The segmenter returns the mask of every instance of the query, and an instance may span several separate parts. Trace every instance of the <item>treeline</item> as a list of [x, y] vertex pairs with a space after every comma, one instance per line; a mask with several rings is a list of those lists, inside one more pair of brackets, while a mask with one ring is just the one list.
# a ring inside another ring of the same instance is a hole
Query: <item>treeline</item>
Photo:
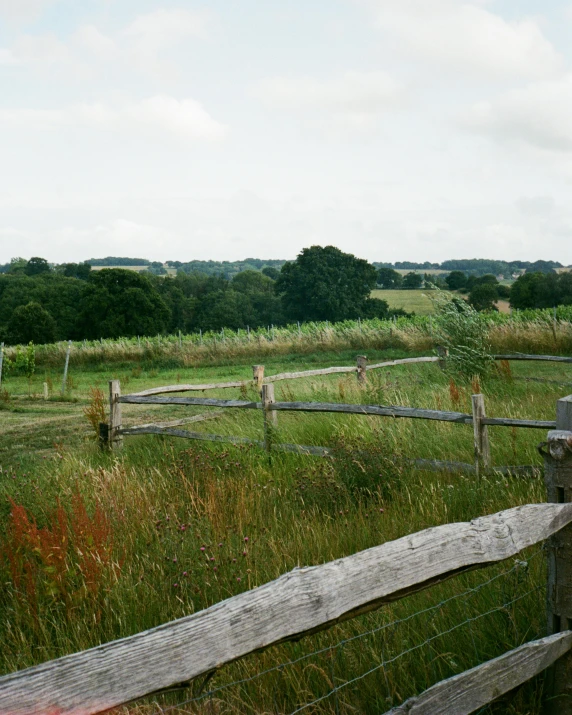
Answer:
[[427, 262], [419, 263], [406, 261], [393, 263], [373, 263], [379, 268], [389, 268], [401, 270], [422, 271], [440, 270], [445, 271], [461, 271], [468, 275], [481, 276], [490, 274], [508, 279], [515, 277], [524, 271], [529, 272], [552, 272], [555, 268], [559, 268], [563, 265], [556, 261], [544, 261], [540, 260], [535, 262], [521, 261], [512, 261], [508, 262], [485, 259], [456, 259], [435, 263]]
[[179, 271], [176, 276], [167, 278], [116, 268], [94, 271], [86, 264], [68, 264], [52, 267], [44, 259], [35, 257], [24, 263], [16, 258], [8, 272], [0, 276], [0, 339], [10, 344], [34, 342], [38, 344], [68, 339], [75, 340], [143, 336], [213, 330], [282, 325], [292, 321], [339, 320], [359, 318], [385, 318], [403, 311], [390, 311], [387, 302], [369, 297], [376, 285], [377, 272], [373, 265], [335, 248], [314, 246], [303, 250], [296, 260], [285, 264], [280, 272], [270, 265], [260, 270], [243, 270], [231, 278]]

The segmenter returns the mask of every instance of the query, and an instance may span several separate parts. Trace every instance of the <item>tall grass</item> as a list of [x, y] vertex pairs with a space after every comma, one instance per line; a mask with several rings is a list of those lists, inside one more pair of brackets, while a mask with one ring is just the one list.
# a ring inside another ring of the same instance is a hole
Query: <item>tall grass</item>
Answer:
[[[73, 344], [72, 362], [74, 366], [134, 362], [189, 367], [204, 364], [229, 364], [237, 360], [251, 358], [261, 359], [269, 355], [304, 354], [328, 351], [380, 349], [394, 348], [414, 352], [430, 352], [439, 341], [433, 318], [424, 315], [410, 318], [400, 317], [395, 320], [381, 320], [345, 321], [333, 324], [327, 322], [233, 331], [226, 329], [219, 333], [209, 332], [198, 334], [160, 336], [77, 342]], [[556, 321], [551, 310], [519, 311], [510, 316], [498, 313], [488, 314], [483, 318], [487, 327], [489, 340], [494, 351], [546, 352], [559, 354], [572, 352], [572, 307], [562, 306], [556, 310]], [[36, 347], [36, 362], [39, 367], [51, 367], [63, 365], [68, 342], [60, 342]], [[13, 359], [19, 348], [15, 346], [6, 349], [7, 358]]]
[[[287, 454], [268, 455], [253, 447], [211, 447], [155, 437], [130, 438], [122, 453], [105, 454], [89, 443], [73, 452], [62, 449], [58, 460], [43, 463], [32, 472], [3, 471], [0, 481], [0, 624], [0, 671], [7, 672], [134, 633], [199, 610], [275, 578], [294, 567], [326, 562], [437, 524], [467, 520], [516, 505], [545, 500], [542, 481], [487, 477], [478, 482], [468, 475], [433, 474], [407, 468], [389, 455], [428, 456], [465, 461], [472, 452], [471, 427], [409, 420], [378, 420], [360, 416], [279, 414], [278, 437], [286, 441], [337, 446], [340, 457], [335, 461]], [[179, 712], [286, 713], [341, 686], [341, 690], [308, 710], [315, 713], [382, 712], [435, 682], [470, 667], [544, 633], [544, 559], [530, 550], [515, 561], [465, 575], [294, 644], [283, 644], [223, 669], [206, 687], [213, 689], [238, 680], [245, 680]], [[354, 376], [276, 384], [277, 398], [420, 405], [448, 409], [454, 402], [461, 410], [470, 403], [470, 387], [454, 385], [434, 364], [368, 375], [366, 387], [358, 386]], [[483, 383], [489, 414], [552, 418], [560, 386], [517, 382], [501, 371]], [[535, 460], [538, 436], [528, 431], [490, 428], [494, 463], [526, 463]], [[261, 436], [260, 414], [237, 410], [226, 413], [217, 424], [216, 432]], [[538, 713], [542, 681], [533, 683], [489, 712]], [[159, 697], [163, 708], [198, 694], [200, 682], [187, 691]], [[144, 715], [158, 710], [149, 700], [123, 710]], [[349, 685], [345, 683], [379, 666], [383, 659], [388, 665]], [[277, 666], [321, 650], [294, 665]], [[484, 587], [478, 585], [498, 575], [497, 579]], [[134, 420], [137, 407], [125, 415]]]

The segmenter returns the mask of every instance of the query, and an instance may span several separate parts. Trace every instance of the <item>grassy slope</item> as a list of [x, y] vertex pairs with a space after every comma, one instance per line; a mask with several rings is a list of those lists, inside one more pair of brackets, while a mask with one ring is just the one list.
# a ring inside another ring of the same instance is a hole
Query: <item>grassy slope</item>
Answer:
[[431, 292], [424, 290], [373, 290], [372, 297], [379, 298], [387, 301], [391, 309], [403, 309], [408, 312], [413, 312], [418, 315], [427, 315], [435, 313], [434, 308], [429, 296]]
[[[88, 579], [72, 548], [58, 579], [24, 540], [19, 542], [22, 560], [0, 566], [4, 590], [0, 598], [1, 671], [8, 671], [132, 633], [203, 608], [233, 594], [265, 582], [296, 566], [324, 562], [433, 525], [469, 519], [519, 504], [545, 499], [541, 480], [474, 479], [404, 470], [386, 456], [394, 453], [471, 461], [472, 443], [471, 427], [417, 421], [310, 415], [279, 415], [279, 439], [310, 444], [338, 444], [342, 455], [338, 462], [288, 455], [267, 456], [254, 449], [223, 448], [154, 437], [130, 438], [121, 455], [104, 455], [95, 448], [82, 415], [89, 385], [104, 387], [109, 377], [120, 377], [125, 392], [180, 381], [250, 377], [249, 364], [155, 372], [128, 369], [74, 373], [73, 402], [47, 402], [21, 397], [0, 413], [0, 535], [10, 522], [8, 497], [25, 506], [42, 527], [57, 531], [50, 519], [58, 500], [74, 522], [80, 521], [76, 494], [80, 492], [91, 514], [98, 502], [107, 516], [112, 550], [104, 549], [105, 528], [88, 525], [105, 568]], [[386, 668], [338, 692], [338, 712], [381, 712], [434, 682], [494, 656], [544, 631], [543, 561], [536, 556], [528, 567], [503, 577], [474, 594], [445, 604], [420, 617], [410, 616], [512, 567], [512, 563], [467, 575], [296, 644], [284, 645], [223, 670], [214, 680], [215, 687], [402, 618], [409, 620], [215, 696], [232, 712], [289, 711], [379, 664], [413, 648]], [[434, 364], [371, 372], [369, 387], [359, 391], [354, 376], [276, 383], [277, 398], [403, 404], [469, 411], [471, 386], [460, 388], [460, 403], [452, 403], [447, 379]], [[484, 385], [488, 414], [552, 419], [556, 400], [571, 388], [556, 382], [540, 383], [497, 378]], [[544, 436], [542, 432], [490, 428], [494, 463], [538, 463], [535, 446]], [[261, 437], [260, 415], [230, 410], [224, 417], [200, 426], [205, 431]], [[571, 382], [570, 366], [513, 364], [513, 375]], [[538, 713], [539, 687], [532, 684], [496, 712]], [[125, 423], [178, 417], [181, 411], [125, 406]], [[312, 356], [267, 359], [267, 373], [316, 366]], [[437, 634], [538, 587], [527, 597], [439, 638]], [[22, 581], [17, 589], [13, 575], [29, 568], [36, 563], [34, 592]], [[352, 364], [354, 355], [319, 357], [320, 364]], [[12, 393], [26, 393], [26, 382], [12, 378], [5, 384]], [[336, 712], [335, 698], [328, 698], [314, 712]], [[373, 458], [356, 457], [353, 449], [367, 444]], [[72, 533], [72, 547], [83, 537], [78, 527]], [[166, 703], [184, 700], [184, 696], [165, 696]], [[219, 393], [238, 397], [238, 389]], [[369, 491], [356, 491], [356, 485], [368, 485]]]

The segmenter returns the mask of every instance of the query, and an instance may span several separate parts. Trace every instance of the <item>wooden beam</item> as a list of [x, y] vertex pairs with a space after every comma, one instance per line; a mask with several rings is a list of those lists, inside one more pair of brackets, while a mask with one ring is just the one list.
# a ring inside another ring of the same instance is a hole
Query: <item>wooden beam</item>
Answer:
[[506, 653], [499, 657], [436, 684], [423, 693], [388, 711], [385, 715], [469, 715], [479, 709], [529, 680], [543, 671], [572, 648], [572, 631], [565, 632], [530, 642]]
[[225, 408], [233, 408], [262, 409], [262, 404], [258, 402], [247, 401], [243, 400], [226, 400], [214, 398], [198, 398], [176, 397], [152, 396], [146, 396], [126, 395], [118, 398], [118, 403], [133, 404], [171, 404], [184, 405], [209, 406]]
[[491, 462], [490, 445], [487, 426], [483, 424], [482, 420], [486, 417], [484, 398], [483, 394], [475, 394], [471, 396], [472, 402], [474, 441], [475, 464], [478, 478], [482, 471], [490, 468]]
[[200, 391], [214, 389], [234, 388], [249, 384], [249, 381], [235, 381], [235, 382], [200, 384], [181, 384], [154, 388], [130, 394], [131, 397], [137, 396], [141, 397], [154, 395], [193, 391]]
[[430, 356], [428, 357], [420, 357], [412, 358], [400, 359], [378, 363], [377, 364], [367, 365], [366, 370], [371, 370], [385, 367], [389, 367], [399, 365], [406, 364], [425, 363], [438, 362], [442, 359], [439, 357]]
[[325, 629], [337, 623], [376, 609], [385, 604], [438, 583], [461, 572], [511, 558], [523, 549], [547, 538], [572, 521], [572, 504], [535, 504], [522, 506], [469, 522], [437, 526], [320, 566], [299, 568], [269, 583], [227, 599], [205, 610], [135, 635], [1, 677], [0, 682], [0, 714], [30, 715], [42, 712], [56, 712], [60, 715], [92, 715], [174, 685], [184, 683], [255, 651]]
[[121, 393], [119, 380], [111, 380], [109, 383], [109, 400], [110, 408], [108, 436], [110, 449], [120, 449], [123, 445], [123, 438], [120, 432], [122, 425]]
[[171, 427], [162, 427], [150, 424], [122, 429], [118, 432], [122, 435], [133, 436], [151, 434], [170, 436], [205, 441], [209, 441], [238, 444], [254, 444], [261, 447], [263, 446], [263, 442], [243, 437], [212, 434], [182, 430]]
[[506, 355], [495, 355], [493, 356], [495, 360], [514, 360], [537, 361], [548, 361], [568, 363], [572, 363], [572, 357], [559, 356], [539, 355], [511, 354]]
[[282, 373], [266, 377], [264, 380], [265, 384], [271, 383], [282, 380], [304, 378], [316, 376], [343, 373], [347, 373], [356, 372], [356, 366], [343, 366], [341, 367], [334, 367], [297, 372], [290, 372]]
[[483, 417], [480, 424], [485, 425], [500, 426], [526, 428], [543, 429], [554, 429], [556, 426], [556, 421], [524, 419], [500, 418]]
[[288, 411], [327, 412], [352, 414], [385, 416], [397, 418], [414, 418], [452, 422], [463, 424], [472, 424], [472, 415], [463, 413], [433, 410], [409, 407], [392, 406], [359, 405], [335, 403], [291, 402], [276, 402], [271, 406], [271, 410]]

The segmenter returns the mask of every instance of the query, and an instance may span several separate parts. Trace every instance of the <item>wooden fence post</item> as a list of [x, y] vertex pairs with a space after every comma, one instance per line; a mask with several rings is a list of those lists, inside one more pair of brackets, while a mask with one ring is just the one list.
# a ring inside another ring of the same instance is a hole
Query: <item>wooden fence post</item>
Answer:
[[445, 369], [447, 359], [449, 354], [449, 350], [442, 346], [437, 346], [436, 350], [439, 358], [439, 366], [441, 369]]
[[366, 380], [366, 376], [367, 356], [357, 356], [357, 379], [360, 386], [365, 384]]
[[117, 449], [123, 447], [123, 436], [118, 432], [122, 427], [121, 403], [118, 402], [118, 398], [121, 394], [120, 385], [120, 380], [110, 380], [109, 384], [110, 408], [109, 423], [108, 438], [111, 449]]
[[[548, 540], [547, 626], [549, 635], [572, 629], [572, 526], [568, 525]], [[556, 430], [548, 433], [548, 451], [544, 453], [547, 501], [551, 503], [565, 503], [572, 502], [572, 395], [557, 401]], [[547, 681], [547, 696], [545, 712], [551, 715], [572, 715], [572, 654], [569, 653], [558, 660], [549, 673]]]
[[43, 385], [43, 398], [44, 400], [48, 400], [49, 398], [49, 387], [47, 382], [44, 382]]
[[484, 398], [483, 394], [472, 395], [472, 410], [474, 434], [474, 441], [475, 463], [478, 478], [483, 470], [490, 470], [491, 463], [490, 446], [487, 426], [482, 424], [482, 418], [486, 417]]
[[262, 392], [263, 383], [264, 375], [264, 365], [252, 365], [253, 375], [253, 379], [256, 388], [260, 395]]
[[64, 396], [67, 384], [67, 380], [69, 363], [72, 342], [71, 339], [68, 343], [66, 354], [62, 386], [61, 392], [62, 396]]
[[4, 351], [4, 343], [3, 341], [0, 345], [0, 388], [2, 384], [2, 371], [3, 367]]
[[272, 430], [277, 427], [277, 412], [269, 409], [269, 405], [275, 402], [274, 391], [274, 384], [271, 383], [262, 385], [262, 396], [264, 423], [264, 445], [266, 450], [270, 452], [273, 439]]

